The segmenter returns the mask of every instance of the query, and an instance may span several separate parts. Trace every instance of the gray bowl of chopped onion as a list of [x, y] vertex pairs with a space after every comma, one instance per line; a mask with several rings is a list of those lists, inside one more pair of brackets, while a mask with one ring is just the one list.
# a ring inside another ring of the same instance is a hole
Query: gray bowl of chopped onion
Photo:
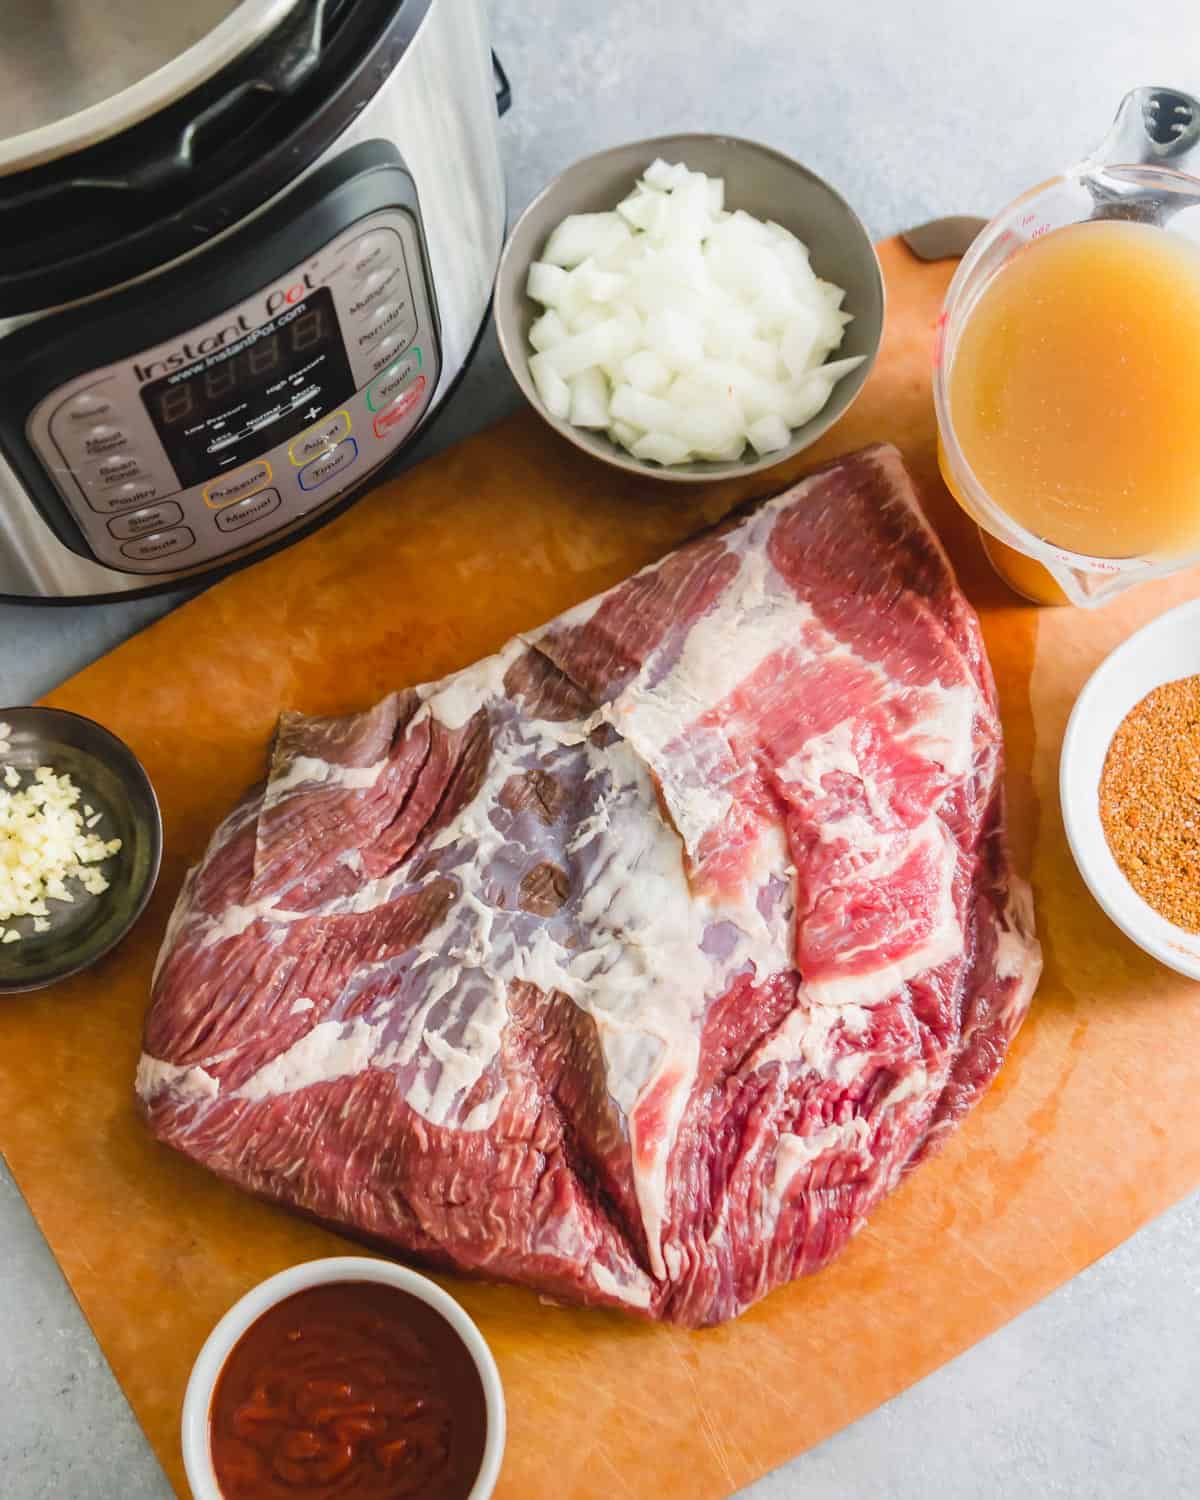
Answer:
[[63, 710], [38, 707], [0, 708], [0, 994], [38, 989], [82, 971], [115, 947], [141, 914], [153, 890], [162, 860], [162, 822], [156, 796], [145, 770], [129, 748], [95, 721]]
[[732, 136], [685, 134], [631, 143], [580, 161], [553, 180], [524, 212], [509, 236], [498, 270], [494, 311], [501, 350], [523, 394], [552, 427], [576, 446], [617, 468], [670, 481], [701, 482], [737, 477], [774, 466], [814, 443], [850, 406], [865, 382], [880, 347], [885, 291], [878, 258], [864, 224], [835, 190], [805, 166], [768, 147]]

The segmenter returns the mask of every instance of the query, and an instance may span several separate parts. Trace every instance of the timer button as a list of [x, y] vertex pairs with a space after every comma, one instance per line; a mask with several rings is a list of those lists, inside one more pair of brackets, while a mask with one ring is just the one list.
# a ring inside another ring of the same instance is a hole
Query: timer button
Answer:
[[278, 490], [271, 488], [219, 510], [214, 519], [219, 530], [229, 533], [255, 523], [281, 508], [281, 499]]
[[346, 438], [333, 449], [300, 470], [298, 477], [301, 488], [306, 491], [310, 491], [326, 483], [342, 473], [355, 463], [358, 453], [358, 447], [354, 438]]
[[270, 463], [264, 459], [243, 466], [206, 485], [203, 491], [204, 502], [214, 510], [245, 498], [266, 487], [271, 482], [273, 470]]
[[328, 416], [322, 421], [300, 433], [289, 445], [288, 452], [293, 466], [300, 467], [320, 455], [336, 447], [351, 432], [351, 421], [348, 411], [344, 409]]
[[107, 524], [109, 532], [119, 540], [126, 540], [174, 526], [183, 520], [183, 512], [180, 506], [173, 502], [167, 502], [117, 516]]
[[121, 548], [121, 553], [132, 560], [150, 562], [186, 551], [195, 544], [195, 535], [187, 526], [180, 526], [170, 530], [152, 533], [124, 543]]

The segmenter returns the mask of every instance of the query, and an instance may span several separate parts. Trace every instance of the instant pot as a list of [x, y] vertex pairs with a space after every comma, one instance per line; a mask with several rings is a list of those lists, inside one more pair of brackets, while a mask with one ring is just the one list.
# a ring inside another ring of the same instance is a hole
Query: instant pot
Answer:
[[506, 219], [496, 120], [508, 86], [489, 47], [484, 0], [15, 0], [0, 57], [0, 596], [35, 601], [108, 599], [155, 591], [254, 559], [326, 521], [429, 422], [466, 366], [486, 320]]

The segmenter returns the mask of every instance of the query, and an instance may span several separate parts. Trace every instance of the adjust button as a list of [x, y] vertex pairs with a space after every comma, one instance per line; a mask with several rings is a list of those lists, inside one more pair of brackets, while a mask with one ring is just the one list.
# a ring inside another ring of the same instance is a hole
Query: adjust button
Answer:
[[390, 407], [379, 413], [374, 419], [373, 427], [376, 437], [382, 439], [393, 429], [404, 423], [419, 410], [428, 383], [425, 376], [421, 375], [410, 388], [397, 397]]
[[281, 500], [278, 490], [271, 488], [222, 509], [215, 516], [216, 525], [223, 532], [232, 532], [253, 524], [280, 508]]
[[330, 414], [320, 422], [302, 432], [290, 442], [288, 452], [292, 464], [299, 467], [321, 454], [333, 448], [351, 432], [351, 423], [348, 411], [344, 409]]
[[404, 277], [405, 269], [402, 265], [393, 262], [381, 266], [360, 280], [353, 289], [352, 298], [348, 311], [351, 317], [357, 318], [367, 313], [383, 298], [406, 290]]
[[108, 523], [108, 530], [117, 539], [126, 540], [174, 526], [183, 520], [183, 512], [180, 506], [173, 502], [166, 502], [117, 516]]
[[357, 460], [358, 448], [354, 438], [346, 438], [333, 449], [300, 470], [298, 477], [302, 489], [310, 491], [324, 484], [346, 470]]
[[195, 535], [187, 526], [181, 526], [171, 530], [149, 534], [122, 544], [121, 553], [133, 560], [148, 562], [186, 551], [195, 544]]
[[366, 393], [367, 407], [373, 412], [382, 411], [423, 366], [423, 356], [420, 347], [416, 346], [409, 351], [407, 355], [393, 363], [372, 382]]
[[210, 482], [203, 490], [204, 499], [209, 508], [216, 509], [244, 498], [266, 487], [271, 482], [273, 470], [270, 463], [264, 459], [246, 465]]

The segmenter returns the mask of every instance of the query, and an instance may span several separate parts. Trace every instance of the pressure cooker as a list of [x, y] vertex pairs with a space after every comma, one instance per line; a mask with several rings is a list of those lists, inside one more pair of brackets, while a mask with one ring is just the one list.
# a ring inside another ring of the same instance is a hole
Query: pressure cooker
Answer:
[[486, 320], [506, 221], [496, 115], [507, 103], [507, 83], [489, 47], [484, 0], [48, 0], [14, 0], [0, 57], [0, 597], [36, 601], [112, 599], [177, 587], [285, 546], [341, 509], [430, 422], [463, 372]]

